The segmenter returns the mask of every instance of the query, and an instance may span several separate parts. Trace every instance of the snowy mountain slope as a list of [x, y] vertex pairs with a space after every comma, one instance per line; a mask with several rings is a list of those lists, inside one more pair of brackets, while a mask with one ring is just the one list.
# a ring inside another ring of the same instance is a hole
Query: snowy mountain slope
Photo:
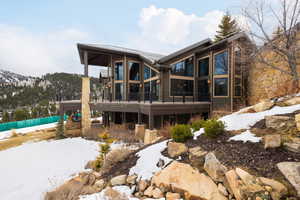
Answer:
[[26, 76], [15, 73], [8, 71], [0, 69], [0, 83], [16, 83], [25, 81], [28, 82], [32, 82], [36, 79], [34, 77]]

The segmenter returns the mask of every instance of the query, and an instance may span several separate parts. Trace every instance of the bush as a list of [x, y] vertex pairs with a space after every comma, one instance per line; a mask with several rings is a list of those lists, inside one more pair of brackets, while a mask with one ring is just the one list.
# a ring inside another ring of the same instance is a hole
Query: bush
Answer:
[[184, 142], [188, 139], [192, 137], [193, 135], [192, 133], [189, 125], [179, 124], [180, 125], [175, 125], [175, 126], [171, 128], [171, 133], [172, 139], [176, 142]]
[[202, 119], [198, 119], [200, 120], [196, 120], [191, 123], [191, 128], [194, 130], [192, 131], [197, 131], [204, 127], [206, 121]]
[[100, 147], [102, 155], [103, 154], [107, 154], [108, 153], [110, 149], [110, 145], [106, 143], [105, 144], [101, 144]]
[[207, 120], [204, 125], [204, 129], [205, 131], [204, 135], [212, 138], [216, 138], [217, 137], [224, 132], [225, 126], [223, 122], [221, 121], [219, 121], [215, 119], [209, 119], [211, 120]]
[[64, 124], [64, 120], [62, 117], [58, 122], [56, 128], [56, 137], [57, 139], [61, 139], [65, 138], [64, 133], [65, 129]]

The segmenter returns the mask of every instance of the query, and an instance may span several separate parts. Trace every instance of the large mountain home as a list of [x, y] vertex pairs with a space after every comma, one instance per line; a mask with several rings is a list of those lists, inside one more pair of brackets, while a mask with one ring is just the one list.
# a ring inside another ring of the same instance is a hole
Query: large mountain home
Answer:
[[[103, 113], [104, 124], [108, 126], [111, 124], [134, 123], [145, 124], [151, 129], [160, 127], [167, 123], [185, 123], [194, 115], [200, 115], [206, 118], [210, 116], [212, 112], [231, 112], [238, 109], [245, 104], [245, 84], [247, 64], [243, 60], [243, 56], [246, 52], [245, 45], [248, 40], [247, 36], [243, 33], [236, 33], [218, 42], [212, 42], [209, 38], [165, 56], [157, 54], [115, 46], [87, 44], [78, 44], [78, 49], [81, 62], [84, 66], [84, 72], [82, 96], [81, 102], [61, 102], [61, 108], [62, 112], [71, 109], [78, 109], [81, 105], [83, 121], [89, 118], [90, 113], [89, 109], [97, 110]], [[103, 66], [107, 68], [107, 76], [101, 80], [104, 87], [101, 98], [96, 100], [89, 96], [89, 79], [88, 77], [89, 65]]]

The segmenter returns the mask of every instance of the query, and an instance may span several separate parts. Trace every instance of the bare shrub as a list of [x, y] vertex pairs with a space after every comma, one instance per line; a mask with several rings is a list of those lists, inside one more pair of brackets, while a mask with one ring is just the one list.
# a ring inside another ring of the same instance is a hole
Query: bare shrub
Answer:
[[135, 137], [135, 134], [133, 130], [127, 129], [129, 128], [125, 125], [114, 125], [110, 127], [109, 132], [110, 136], [115, 139], [119, 140], [126, 143], [137, 143], [139, 142], [138, 138]]
[[84, 136], [85, 137], [88, 139], [97, 140], [99, 140], [99, 134], [103, 133], [104, 131], [105, 133], [105, 128], [101, 127], [93, 127], [88, 131], [87, 132]]
[[167, 139], [170, 139], [171, 137], [171, 130], [172, 126], [168, 121], [162, 128], [158, 130], [158, 135], [163, 137]]

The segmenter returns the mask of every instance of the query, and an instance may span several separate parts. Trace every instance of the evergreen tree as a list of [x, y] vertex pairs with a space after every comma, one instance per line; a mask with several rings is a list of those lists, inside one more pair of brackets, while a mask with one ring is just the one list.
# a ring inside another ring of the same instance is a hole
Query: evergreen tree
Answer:
[[56, 128], [56, 137], [57, 139], [61, 139], [65, 138], [64, 133], [64, 120], [62, 117], [58, 122]]
[[219, 25], [219, 30], [218, 30], [216, 35], [215, 36], [215, 42], [219, 41], [223, 39], [236, 32], [240, 32], [240, 28], [239, 28], [237, 23], [235, 19], [234, 20], [228, 12], [223, 16], [223, 17], [220, 24]]
[[51, 116], [52, 115], [56, 115], [57, 113], [57, 109], [55, 104], [51, 104], [50, 107]]
[[10, 117], [8, 112], [6, 111], [3, 113], [2, 122], [9, 122], [10, 121]]

